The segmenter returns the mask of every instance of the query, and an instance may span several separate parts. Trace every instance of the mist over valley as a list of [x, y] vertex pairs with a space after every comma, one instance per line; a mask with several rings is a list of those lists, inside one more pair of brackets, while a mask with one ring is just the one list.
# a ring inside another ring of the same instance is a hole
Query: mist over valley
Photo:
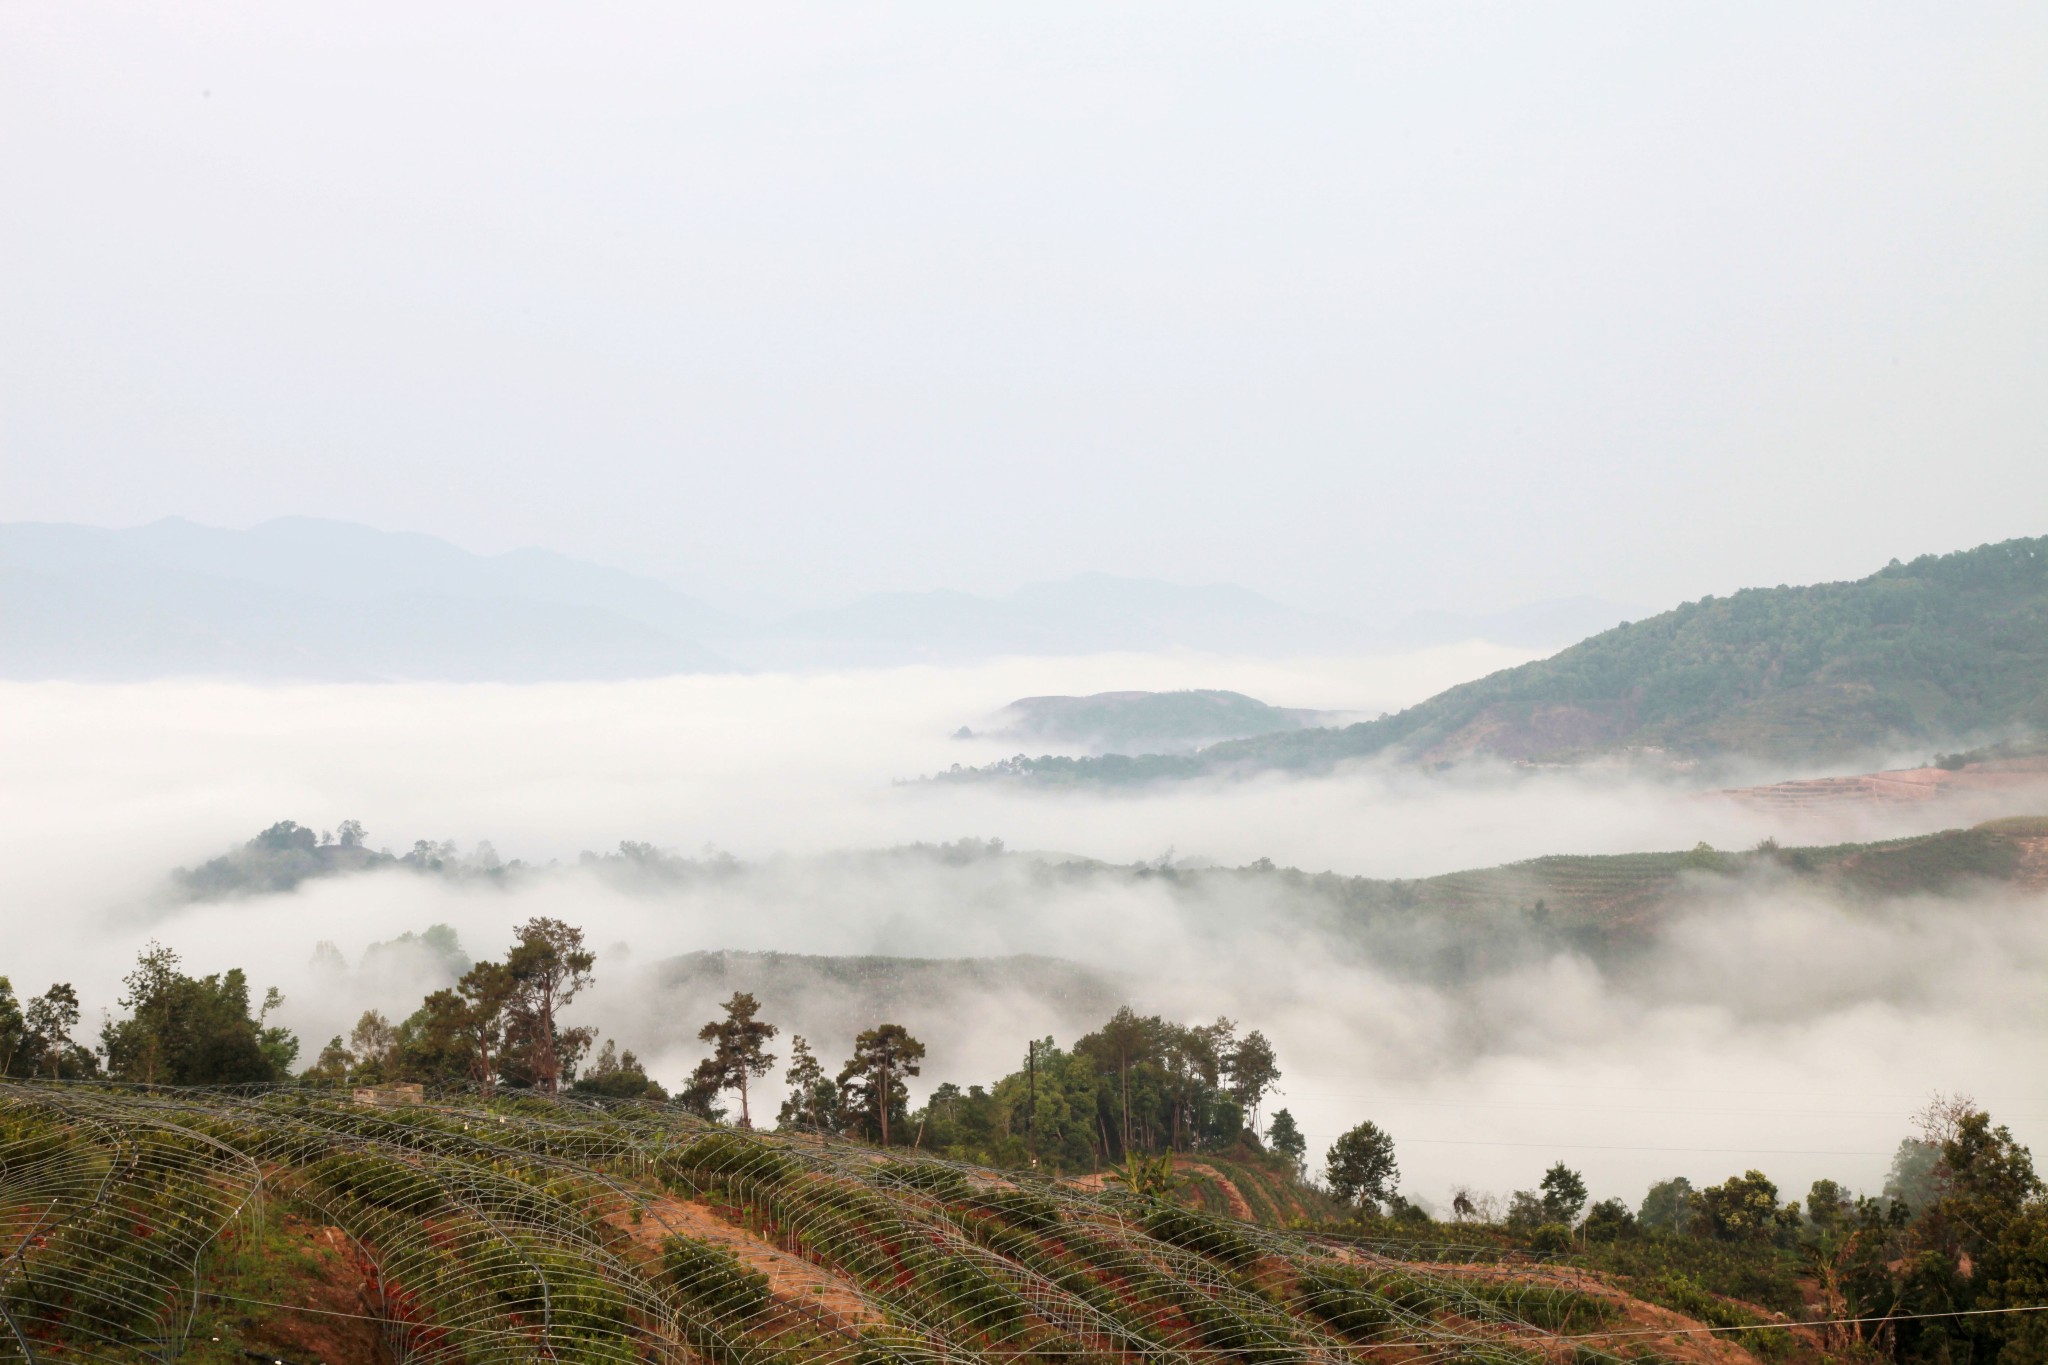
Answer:
[[0, 1365], [2045, 1365], [2048, 1322], [2048, 285], [2048, 9], [2018, 4], [1355, 6], [770, 4], [128, 6], [23, 0], [0, 17], [0, 1271]]

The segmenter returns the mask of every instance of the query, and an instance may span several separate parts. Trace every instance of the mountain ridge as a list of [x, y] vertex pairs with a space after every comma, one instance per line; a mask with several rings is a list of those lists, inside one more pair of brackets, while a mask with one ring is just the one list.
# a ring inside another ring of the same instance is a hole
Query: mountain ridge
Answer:
[[1682, 763], [1728, 757], [1827, 760], [1895, 745], [1949, 742], [2017, 730], [2048, 731], [2048, 537], [2014, 540], [1888, 566], [1862, 579], [1806, 586], [1746, 589], [1724, 598], [1705, 597], [1645, 620], [1616, 626], [1552, 656], [1461, 684], [1398, 713], [1344, 727], [1300, 729], [1218, 743], [1196, 754], [1109, 755], [1082, 759], [1018, 757], [990, 767], [941, 775], [946, 780], [1012, 776], [1054, 784], [1119, 783], [1272, 770], [1326, 771], [1343, 762], [1383, 757], [1427, 764], [1486, 758], [1522, 763], [1563, 763], [1630, 750], [1669, 756]]
[[954, 590], [871, 593], [848, 602], [758, 621], [727, 612], [655, 579], [530, 546], [483, 556], [423, 533], [385, 531], [332, 519], [286, 516], [234, 531], [174, 517], [123, 529], [36, 522], [0, 523], [0, 677], [102, 681], [197, 675], [316, 681], [563, 681], [644, 678], [682, 673], [972, 662], [996, 657], [1113, 652], [1324, 653], [1402, 648], [1501, 633], [1505, 644], [1565, 643], [1570, 623], [1612, 618], [1613, 606], [1594, 599], [1563, 599], [1481, 617], [1438, 613], [1383, 630], [1326, 613], [1302, 612], [1235, 584], [1191, 586], [1093, 572], [986, 596]]

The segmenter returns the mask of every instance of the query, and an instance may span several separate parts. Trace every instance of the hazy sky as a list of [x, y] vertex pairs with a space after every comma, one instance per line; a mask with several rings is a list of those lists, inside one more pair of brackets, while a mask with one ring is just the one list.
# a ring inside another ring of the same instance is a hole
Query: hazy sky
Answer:
[[1859, 575], [1896, 556], [2048, 531], [2048, 9], [2038, 4], [1188, 5], [111, 5], [15, 0], [0, 25], [0, 518], [127, 524], [175, 513], [226, 525], [310, 512], [441, 534], [480, 551], [537, 543], [648, 571], [730, 605], [812, 604], [882, 587], [995, 588], [1087, 570], [1248, 584], [1309, 607], [1485, 607], [1582, 591], [1650, 605], [1743, 585]]

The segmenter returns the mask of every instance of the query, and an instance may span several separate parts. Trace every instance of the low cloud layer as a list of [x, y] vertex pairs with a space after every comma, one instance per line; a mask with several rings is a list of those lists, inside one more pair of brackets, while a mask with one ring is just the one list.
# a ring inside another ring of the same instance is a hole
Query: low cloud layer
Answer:
[[[1371, 1116], [1395, 1132], [1410, 1191], [1441, 1203], [1459, 1181], [1497, 1190], [1530, 1184], [1559, 1157], [1585, 1170], [1596, 1193], [1635, 1197], [1656, 1177], [1714, 1178], [1759, 1165], [1793, 1193], [1822, 1173], [1874, 1188], [1907, 1116], [1933, 1087], [1972, 1090], [2022, 1135], [2048, 1128], [2048, 1103], [2024, 1081], [2048, 1060], [2040, 986], [2048, 960], [2041, 899], [2007, 894], [1851, 908], [1793, 885], [1763, 881], [1702, 891], [1638, 951], [1594, 955], [1531, 936], [1518, 921], [1351, 931], [1309, 893], [1278, 878], [1169, 878], [1059, 872], [1060, 859], [855, 852], [972, 835], [1114, 862], [1275, 863], [1374, 876], [1417, 876], [1537, 855], [1864, 837], [1928, 825], [1924, 810], [1850, 816], [1804, 829], [1675, 787], [1592, 777], [1351, 773], [1094, 796], [985, 786], [892, 785], [890, 780], [991, 755], [945, 735], [1021, 694], [1128, 686], [1226, 685], [1281, 704], [1386, 709], [1509, 658], [1468, 648], [1395, 659], [1285, 663], [1150, 658], [595, 686], [251, 689], [208, 684], [0, 688], [0, 921], [16, 986], [75, 980], [94, 1020], [141, 942], [154, 935], [203, 972], [238, 964], [287, 993], [286, 1019], [313, 1049], [367, 1005], [402, 1013], [443, 969], [423, 956], [359, 968], [370, 945], [445, 922], [473, 956], [501, 953], [516, 922], [541, 913], [584, 925], [601, 955], [598, 986], [578, 1009], [674, 1082], [699, 1054], [691, 1035], [715, 1011], [714, 979], [664, 966], [678, 955], [722, 950], [934, 959], [1039, 954], [1078, 963], [1076, 974], [912, 990], [898, 1011], [933, 1044], [925, 1082], [988, 1080], [1013, 1066], [1034, 1032], [1071, 1040], [1112, 982], [1141, 1007], [1192, 1020], [1227, 1013], [1276, 1040], [1284, 1094], [1318, 1152], [1346, 1125]], [[555, 868], [500, 886], [386, 873], [308, 885], [294, 895], [180, 905], [163, 879], [280, 818], [368, 824], [373, 845], [448, 838]], [[836, 1061], [850, 1017], [877, 1006], [872, 988], [784, 973], [766, 1012]], [[695, 854], [709, 843], [745, 861], [726, 876], [634, 879], [575, 858], [628, 837]], [[1491, 967], [1450, 979], [1416, 968], [1415, 937], [1439, 933], [1483, 940]], [[317, 941], [335, 942], [349, 970], [339, 975], [310, 961]]]

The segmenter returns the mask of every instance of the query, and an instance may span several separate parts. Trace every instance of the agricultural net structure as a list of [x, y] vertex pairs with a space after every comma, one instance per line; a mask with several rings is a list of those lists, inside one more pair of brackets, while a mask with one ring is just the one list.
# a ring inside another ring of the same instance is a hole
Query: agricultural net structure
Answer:
[[1559, 1270], [1482, 1251], [1390, 1245], [1268, 1229], [1161, 1201], [909, 1155], [830, 1137], [739, 1132], [654, 1104], [466, 1096], [385, 1107], [328, 1089], [195, 1090], [0, 1082], [0, 1361], [385, 1361], [413, 1365], [512, 1362], [912, 1363], [973, 1360], [1076, 1362], [1474, 1361], [1513, 1365], [1643, 1358], [1647, 1351], [1611, 1335], [1619, 1297]]

